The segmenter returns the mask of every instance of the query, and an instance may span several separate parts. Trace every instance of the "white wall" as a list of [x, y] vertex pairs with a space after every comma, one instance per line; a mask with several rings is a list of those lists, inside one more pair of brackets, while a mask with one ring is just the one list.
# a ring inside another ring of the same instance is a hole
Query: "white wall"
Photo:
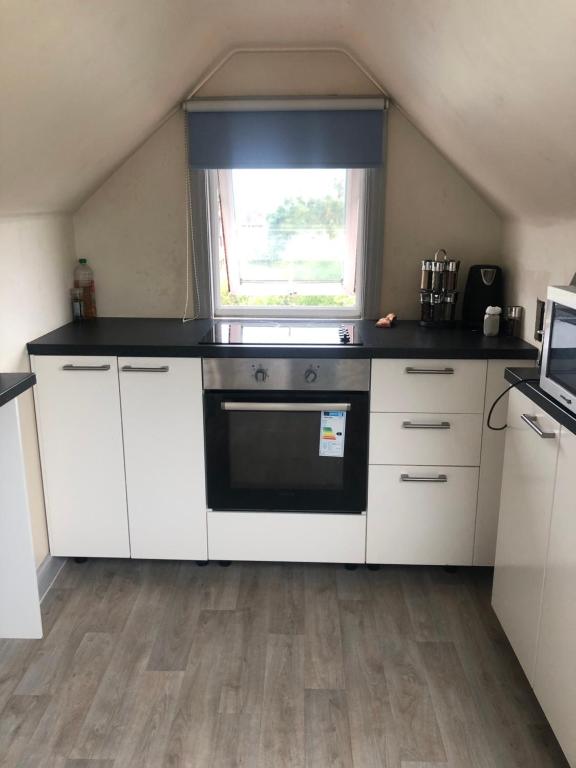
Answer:
[[473, 263], [501, 263], [501, 219], [482, 197], [427, 139], [396, 110], [392, 108], [389, 121], [388, 159], [381, 309], [385, 313], [395, 310], [401, 318], [413, 319], [419, 317], [420, 260], [431, 257], [438, 248], [446, 248], [449, 257], [461, 260], [459, 279], [460, 307], [468, 268]]
[[73, 216], [78, 258], [87, 257], [95, 273], [97, 310], [100, 316], [173, 317], [183, 313], [185, 297], [186, 245], [185, 158], [183, 116], [179, 113], [145, 143]]
[[[73, 268], [73, 238], [71, 217], [66, 215], [47, 215], [0, 218], [0, 372], [29, 371], [29, 363], [25, 347], [27, 342], [69, 321], [70, 317], [68, 294]], [[19, 404], [36, 562], [38, 566], [48, 553], [48, 547], [36, 428], [32, 393], [30, 391], [19, 397]]]
[[525, 314], [523, 329], [523, 338], [533, 343], [533, 338], [537, 298], [545, 299], [547, 285], [565, 285], [569, 283], [576, 272], [576, 220], [549, 223], [522, 221], [508, 221], [504, 227], [503, 246], [507, 287], [508, 303], [524, 306]]
[[[185, 163], [183, 115], [177, 114], [128, 159], [74, 215], [77, 256], [88, 258], [95, 271], [99, 313], [104, 316], [181, 316], [185, 298]], [[394, 107], [390, 117], [382, 310], [395, 311], [403, 318], [418, 317], [419, 260], [431, 257], [436, 249], [445, 247], [451, 257], [464, 261], [459, 288], [463, 289], [468, 263], [500, 261], [501, 218], [465, 179]], [[202, 96], [245, 95], [373, 95], [378, 90], [348, 59], [340, 54], [258, 54], [238, 54], [199, 91]]]

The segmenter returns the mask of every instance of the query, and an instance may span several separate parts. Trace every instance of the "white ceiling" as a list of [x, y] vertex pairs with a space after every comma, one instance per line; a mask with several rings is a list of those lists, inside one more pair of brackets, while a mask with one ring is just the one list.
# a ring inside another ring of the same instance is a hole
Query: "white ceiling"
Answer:
[[370, 68], [424, 133], [504, 212], [523, 218], [576, 218], [576, 0], [288, 0], [54, 0], [0, 0], [0, 214], [72, 210], [137, 146], [223, 52], [233, 47], [267, 45], [339, 45], [350, 49]]

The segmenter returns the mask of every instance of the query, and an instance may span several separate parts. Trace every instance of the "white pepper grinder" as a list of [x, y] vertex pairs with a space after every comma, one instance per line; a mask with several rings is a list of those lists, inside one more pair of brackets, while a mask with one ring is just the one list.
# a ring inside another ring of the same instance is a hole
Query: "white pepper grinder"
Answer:
[[498, 336], [500, 323], [501, 307], [495, 306], [488, 306], [485, 311], [483, 327], [483, 332], [485, 336]]

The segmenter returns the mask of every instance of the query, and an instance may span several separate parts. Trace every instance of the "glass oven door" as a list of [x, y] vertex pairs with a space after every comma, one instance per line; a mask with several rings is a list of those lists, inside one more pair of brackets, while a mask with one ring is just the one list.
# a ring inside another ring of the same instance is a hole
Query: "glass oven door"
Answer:
[[368, 442], [368, 393], [253, 392], [207, 391], [204, 396], [208, 507], [215, 510], [279, 510], [325, 512], [361, 512], [366, 509]]

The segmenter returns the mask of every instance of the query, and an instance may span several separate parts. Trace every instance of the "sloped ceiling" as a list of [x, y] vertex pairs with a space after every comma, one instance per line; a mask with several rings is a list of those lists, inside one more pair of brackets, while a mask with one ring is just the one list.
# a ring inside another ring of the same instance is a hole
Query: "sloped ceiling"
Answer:
[[572, 0], [276, 0], [54, 0], [0, 0], [0, 214], [74, 210], [149, 133], [225, 50], [243, 46], [343, 46], [354, 52], [371, 70], [424, 133], [504, 212], [522, 218], [576, 218], [576, 2]]

